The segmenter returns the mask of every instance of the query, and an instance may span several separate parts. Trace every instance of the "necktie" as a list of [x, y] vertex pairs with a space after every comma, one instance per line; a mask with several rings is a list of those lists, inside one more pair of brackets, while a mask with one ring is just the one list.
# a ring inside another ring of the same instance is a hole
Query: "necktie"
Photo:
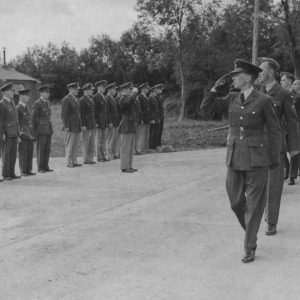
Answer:
[[243, 93], [241, 93], [240, 98], [242, 105], [245, 101], [245, 98]]

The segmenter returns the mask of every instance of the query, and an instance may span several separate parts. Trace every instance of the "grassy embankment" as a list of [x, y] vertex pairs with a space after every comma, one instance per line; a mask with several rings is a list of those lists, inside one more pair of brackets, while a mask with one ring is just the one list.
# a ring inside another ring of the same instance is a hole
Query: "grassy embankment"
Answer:
[[[210, 132], [207, 132], [207, 129], [226, 125], [227, 121], [207, 121], [185, 120], [179, 124], [176, 119], [166, 119], [165, 121], [162, 142], [165, 145], [172, 145], [176, 151], [194, 150], [199, 149], [213, 147], [221, 147], [225, 146], [227, 130], [223, 130]], [[51, 156], [55, 156], [60, 157], [64, 156], [64, 133], [62, 130], [62, 124], [60, 116], [61, 106], [58, 104], [52, 106], [52, 120], [54, 129], [54, 133], [52, 141], [52, 145]]]

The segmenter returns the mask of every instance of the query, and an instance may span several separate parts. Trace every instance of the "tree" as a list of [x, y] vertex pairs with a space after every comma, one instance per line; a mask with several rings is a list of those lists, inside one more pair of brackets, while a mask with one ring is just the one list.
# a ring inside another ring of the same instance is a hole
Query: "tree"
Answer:
[[185, 114], [186, 92], [186, 79], [184, 61], [183, 57], [184, 55], [185, 46], [183, 42], [183, 37], [184, 31], [188, 23], [190, 17], [200, 11], [202, 4], [202, 0], [138, 0], [136, 8], [139, 13], [139, 18], [146, 24], [150, 24], [154, 22], [164, 30], [165, 35], [169, 34], [176, 40], [176, 51], [180, 77], [181, 93], [181, 107], [178, 122], [182, 121]]
[[290, 48], [292, 60], [294, 66], [296, 78], [300, 78], [300, 2], [297, 0], [281, 0], [281, 4], [283, 8], [284, 14], [284, 18], [285, 24], [289, 39], [290, 44]]

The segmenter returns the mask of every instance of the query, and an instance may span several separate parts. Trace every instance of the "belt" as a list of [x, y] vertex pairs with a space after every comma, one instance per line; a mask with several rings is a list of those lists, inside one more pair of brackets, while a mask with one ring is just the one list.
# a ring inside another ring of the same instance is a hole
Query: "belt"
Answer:
[[230, 127], [229, 130], [229, 135], [234, 137], [238, 137], [241, 139], [249, 137], [263, 137], [263, 129], [256, 129], [258, 130], [252, 129], [245, 129], [241, 126], [242, 127]]

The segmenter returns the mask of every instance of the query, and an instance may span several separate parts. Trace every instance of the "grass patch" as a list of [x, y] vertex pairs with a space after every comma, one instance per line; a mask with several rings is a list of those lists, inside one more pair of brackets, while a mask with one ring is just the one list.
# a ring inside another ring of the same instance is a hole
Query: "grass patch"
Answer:
[[[176, 151], [180, 151], [193, 150], [212, 147], [224, 147], [226, 144], [227, 130], [223, 130], [210, 132], [206, 130], [210, 128], [219, 127], [227, 125], [227, 121], [211, 121], [185, 120], [180, 123], [179, 124], [175, 118], [166, 118], [164, 125], [164, 129], [162, 139], [162, 143], [166, 145], [172, 145]], [[63, 125], [61, 119], [61, 104], [52, 105], [52, 121], [54, 132], [52, 139], [51, 157], [64, 157], [64, 132], [62, 131]]]

